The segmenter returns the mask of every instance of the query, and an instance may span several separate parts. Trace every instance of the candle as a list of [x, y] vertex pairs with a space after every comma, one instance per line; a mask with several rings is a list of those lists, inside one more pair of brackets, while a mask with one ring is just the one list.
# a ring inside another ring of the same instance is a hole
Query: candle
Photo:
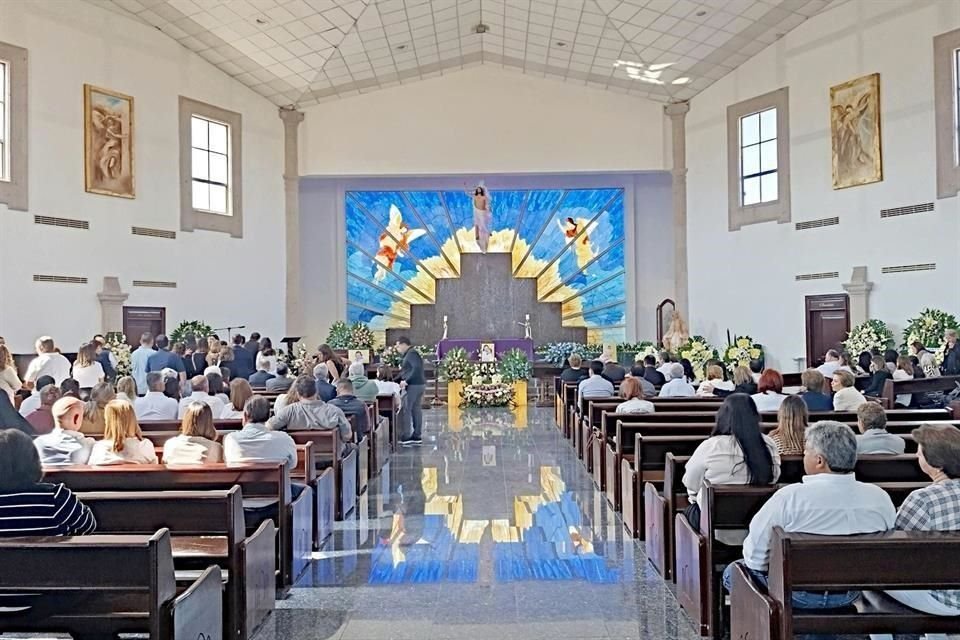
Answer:
[[529, 321], [530, 317], [529, 313], [528, 315], [527, 313], [525, 316], [526, 321]]
[[443, 317], [443, 321], [446, 322], [447, 322], [447, 315], [444, 315]]

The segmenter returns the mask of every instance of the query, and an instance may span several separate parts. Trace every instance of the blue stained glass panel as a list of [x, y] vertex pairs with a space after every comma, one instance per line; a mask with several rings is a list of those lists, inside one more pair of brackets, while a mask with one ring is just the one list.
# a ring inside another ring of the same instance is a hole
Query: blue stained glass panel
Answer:
[[592, 308], [609, 304], [613, 302], [623, 301], [625, 293], [625, 273], [621, 272], [619, 275], [581, 294], [580, 298], [583, 309], [588, 310]]
[[625, 313], [626, 305], [623, 303], [608, 308], [584, 312], [583, 319], [588, 327], [598, 327], [624, 324], [625, 320]]
[[533, 256], [545, 260], [552, 260], [565, 246], [571, 235], [578, 233], [586, 225], [590, 223], [620, 191], [616, 190], [575, 190], [567, 193], [562, 204], [534, 247]]
[[[440, 251], [433, 238], [420, 227], [421, 223], [399, 192], [361, 192], [353, 195], [381, 228], [381, 232], [388, 231], [394, 241], [407, 243], [407, 249], [401, 251], [424, 264], [431, 257], [440, 255]], [[440, 268], [431, 269], [425, 264], [424, 267], [439, 278]], [[399, 221], [391, 219], [398, 211], [400, 215]]]

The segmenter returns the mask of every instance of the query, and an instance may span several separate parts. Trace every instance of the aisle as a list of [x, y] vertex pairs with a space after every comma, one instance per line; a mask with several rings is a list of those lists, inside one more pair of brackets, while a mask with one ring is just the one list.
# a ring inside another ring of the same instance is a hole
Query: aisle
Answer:
[[553, 425], [553, 410], [544, 408], [512, 413], [506, 410], [471, 410], [451, 415], [444, 408], [426, 411], [425, 445], [398, 452], [381, 481], [362, 502], [357, 518], [339, 524], [333, 538], [255, 640], [458, 639], [486, 638], [491, 640], [581, 638], [698, 639], [664, 582], [646, 565], [641, 545], [624, 536], [624, 529]]

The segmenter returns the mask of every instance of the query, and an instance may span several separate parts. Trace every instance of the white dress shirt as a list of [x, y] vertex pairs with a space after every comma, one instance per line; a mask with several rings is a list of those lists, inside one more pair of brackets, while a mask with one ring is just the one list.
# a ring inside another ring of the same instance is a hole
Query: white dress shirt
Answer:
[[829, 362], [826, 362], [818, 367], [817, 366], [817, 370], [825, 377], [823, 378], [832, 379], [833, 375], [841, 366], [839, 361], [833, 361]]
[[[914, 376], [901, 369], [898, 369], [892, 373], [892, 378], [894, 381], [901, 380], [913, 380]], [[895, 396], [895, 402], [906, 407], [910, 406], [912, 399], [912, 394], [899, 394]]]
[[57, 352], [41, 354], [31, 361], [25, 375], [25, 380], [31, 382], [36, 382], [36, 380], [45, 375], [52, 376], [57, 386], [58, 386], [71, 375], [71, 366], [67, 358]]
[[399, 400], [401, 396], [401, 390], [398, 383], [391, 381], [375, 380], [378, 390], [378, 394], [386, 395], [389, 394], [394, 395]]
[[175, 420], [178, 416], [178, 402], [173, 398], [168, 397], [161, 392], [151, 391], [134, 402], [135, 413], [138, 421], [165, 420]]
[[223, 413], [218, 417], [221, 419], [230, 420], [243, 419], [243, 410], [236, 410], [232, 404], [233, 403], [227, 403], [224, 407]]
[[674, 363], [665, 363], [656, 369], [665, 377], [665, 381], [670, 381], [672, 376], [671, 377], [671, 373], [672, 367]]
[[218, 397], [209, 395], [207, 392], [197, 391], [193, 391], [191, 395], [181, 399], [179, 405], [178, 418], [184, 417], [187, 407], [194, 402], [201, 402], [209, 405], [215, 418], [221, 416], [224, 410], [224, 402]]
[[138, 393], [148, 389], [146, 378], [148, 372], [147, 367], [149, 357], [156, 352], [152, 349], [141, 346], [132, 352], [130, 357], [131, 369], [131, 374], [134, 378], [138, 389]]
[[56, 425], [50, 433], [36, 437], [33, 441], [40, 458], [41, 465], [47, 466], [76, 464], [80, 465], [87, 464], [93, 448], [95, 440], [75, 431], [65, 430]]
[[881, 532], [893, 529], [896, 518], [896, 510], [888, 494], [876, 485], [856, 481], [854, 474], [823, 474], [804, 476], [801, 483], [790, 484], [778, 490], [753, 518], [743, 548], [745, 564], [753, 570], [767, 572], [769, 563], [771, 532], [774, 526], [780, 526], [787, 532], [827, 535], [849, 535]]
[[141, 440], [134, 437], [129, 437], [124, 440], [124, 447], [122, 451], [113, 451], [113, 440], [101, 440], [96, 442], [90, 455], [88, 465], [108, 465], [132, 463], [141, 464], [154, 464], [158, 462], [153, 442], [146, 439]]
[[163, 464], [168, 465], [198, 465], [208, 463], [218, 463], [223, 461], [223, 448], [219, 443], [197, 436], [189, 436], [181, 434], [166, 441], [163, 448]]
[[296, 465], [297, 457], [295, 441], [286, 433], [278, 431], [272, 431], [262, 424], [251, 423], [246, 425], [239, 431], [230, 433], [225, 436], [223, 446], [224, 461], [228, 463], [250, 463], [270, 461], [284, 461], [289, 469]]
[[620, 414], [628, 414], [651, 413], [655, 413], [655, 407], [652, 402], [638, 398], [633, 398], [624, 402], [623, 402], [616, 407], [615, 413]]
[[681, 377], [670, 380], [662, 386], [659, 393], [659, 397], [694, 397], [696, 392], [693, 386], [687, 382], [685, 378]]
[[[714, 485], [725, 484], [750, 484], [749, 470], [745, 462], [743, 451], [733, 435], [719, 435], [710, 437], [697, 447], [685, 466], [685, 471], [682, 481], [687, 490], [689, 499], [694, 502], [700, 502], [700, 495], [705, 479]], [[764, 434], [762, 437], [771, 455], [773, 471], [772, 483], [779, 479], [781, 462], [776, 443]]]
[[846, 411], [855, 412], [859, 407], [867, 402], [866, 398], [854, 387], [845, 387], [835, 393], [833, 399], [834, 411]]
[[759, 412], [777, 412], [786, 397], [784, 394], [773, 392], [775, 391], [766, 391], [766, 392], [754, 394], [751, 397], [754, 401]]
[[713, 379], [701, 383], [697, 390], [697, 396], [702, 396], [709, 397], [715, 395], [715, 390], [720, 390], [732, 392], [735, 390], [735, 385], [732, 381], [719, 379]]
[[614, 385], [608, 380], [599, 375], [593, 375], [581, 381], [578, 385], [578, 402], [580, 398], [599, 398], [612, 397], [614, 394]]
[[101, 364], [98, 362], [94, 362], [86, 367], [82, 367], [75, 364], [72, 369], [72, 378], [78, 382], [80, 388], [91, 388], [105, 379], [105, 374]]
[[40, 407], [41, 403], [40, 395], [38, 391], [34, 390], [31, 395], [24, 399], [21, 404], [19, 410], [20, 415], [25, 417]]
[[16, 392], [22, 387], [22, 383], [17, 374], [17, 370], [13, 365], [0, 369], [0, 391], [6, 392], [12, 403]]

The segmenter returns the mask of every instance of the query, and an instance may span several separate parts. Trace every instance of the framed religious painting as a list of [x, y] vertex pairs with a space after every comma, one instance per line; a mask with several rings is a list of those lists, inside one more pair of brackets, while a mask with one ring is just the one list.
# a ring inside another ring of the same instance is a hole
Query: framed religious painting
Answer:
[[883, 180], [882, 167], [880, 111], [880, 73], [874, 73], [834, 86], [830, 88], [830, 110], [833, 189], [839, 189], [877, 182]]
[[495, 343], [489, 342], [485, 342], [481, 344], [479, 351], [479, 360], [482, 362], [496, 362]]
[[92, 193], [129, 198], [135, 198], [134, 131], [134, 97], [86, 84], [84, 88], [84, 161], [85, 191]]

